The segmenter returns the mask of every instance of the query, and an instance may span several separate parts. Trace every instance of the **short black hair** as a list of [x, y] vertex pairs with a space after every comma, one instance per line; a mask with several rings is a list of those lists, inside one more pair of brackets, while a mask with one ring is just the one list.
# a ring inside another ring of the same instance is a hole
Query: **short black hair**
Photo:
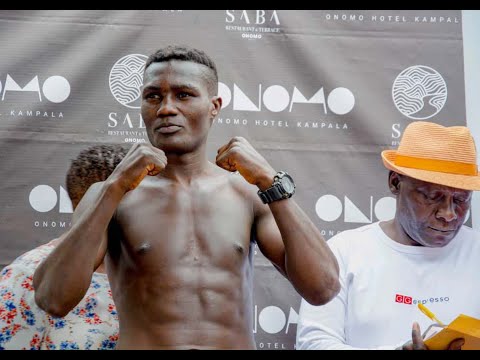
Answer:
[[122, 145], [116, 144], [103, 144], [101, 145], [94, 145], [81, 151], [75, 159], [71, 163], [70, 167], [67, 172], [66, 179], [66, 186], [68, 194], [72, 202], [73, 207], [75, 208], [91, 185], [96, 182], [105, 181], [124, 157], [129, 150]]
[[204, 51], [186, 46], [182, 45], [170, 45], [156, 51], [148, 57], [145, 66], [145, 72], [152, 63], [165, 62], [172, 60], [188, 61], [200, 64], [208, 67], [211, 71], [206, 71], [204, 77], [207, 82], [210, 95], [216, 95], [218, 92], [218, 75], [216, 66], [214, 62]]

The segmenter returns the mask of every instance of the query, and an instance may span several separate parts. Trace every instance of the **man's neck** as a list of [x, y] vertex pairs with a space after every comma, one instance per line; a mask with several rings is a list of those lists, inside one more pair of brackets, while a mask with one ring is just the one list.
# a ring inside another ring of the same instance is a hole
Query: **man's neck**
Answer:
[[199, 152], [181, 154], [174, 154], [172, 153], [166, 154], [168, 162], [166, 168], [162, 171], [161, 176], [187, 185], [191, 183], [195, 179], [210, 172], [212, 165], [208, 160], [205, 151], [201, 151]]
[[412, 240], [405, 232], [398, 221], [394, 217], [394, 219], [387, 221], [380, 222], [380, 227], [387, 236], [396, 242], [404, 245], [413, 246], [418, 246], [419, 244]]

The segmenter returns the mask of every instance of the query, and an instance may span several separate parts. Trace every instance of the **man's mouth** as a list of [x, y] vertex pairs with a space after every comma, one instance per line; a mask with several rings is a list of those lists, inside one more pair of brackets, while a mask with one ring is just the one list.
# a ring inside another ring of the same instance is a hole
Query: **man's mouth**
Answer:
[[441, 229], [430, 227], [429, 228], [437, 232], [444, 233], [442, 234], [447, 234], [451, 233], [455, 231], [455, 229]]
[[157, 127], [157, 131], [163, 134], [171, 134], [176, 132], [180, 130], [181, 128], [181, 126], [170, 124], [166, 124], [168, 125], [163, 125], [158, 128]]

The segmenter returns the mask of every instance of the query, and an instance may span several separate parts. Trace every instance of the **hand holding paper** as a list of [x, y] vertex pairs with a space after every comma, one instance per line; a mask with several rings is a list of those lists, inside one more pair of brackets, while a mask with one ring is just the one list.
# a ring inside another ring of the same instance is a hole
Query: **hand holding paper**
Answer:
[[448, 349], [452, 350], [461, 349], [467, 350], [480, 349], [480, 320], [461, 314], [449, 324], [445, 325], [428, 309], [423, 304], [418, 304], [419, 308], [426, 316], [438, 323], [431, 326], [441, 327], [441, 330], [429, 335], [427, 330], [424, 336], [424, 343], [428, 348], [430, 350], [441, 350]]

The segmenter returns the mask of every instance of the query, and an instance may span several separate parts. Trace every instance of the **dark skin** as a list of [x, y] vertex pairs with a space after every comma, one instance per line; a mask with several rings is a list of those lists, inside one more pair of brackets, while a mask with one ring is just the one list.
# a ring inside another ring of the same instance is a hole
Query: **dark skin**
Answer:
[[[389, 188], [397, 199], [395, 216], [392, 220], [380, 223], [382, 230], [392, 239], [401, 244], [413, 246], [442, 247], [447, 245], [457, 234], [464, 222], [471, 204], [472, 192], [470, 191], [427, 182], [415, 179], [392, 171], [389, 175]], [[423, 340], [419, 325], [415, 322], [412, 327], [412, 339], [399, 348], [403, 350], [428, 350]], [[464, 338], [459, 338], [451, 342], [446, 350], [460, 350], [464, 343]]]
[[[412, 340], [406, 343], [396, 350], [429, 350], [427, 346], [425, 345], [419, 324], [415, 321], [412, 326]], [[463, 338], [459, 338], [454, 340], [453, 340], [445, 350], [460, 350], [464, 343], [465, 342]]]
[[[146, 70], [142, 95], [142, 114], [151, 145], [139, 144], [133, 147], [107, 180], [91, 188], [75, 212], [72, 227], [63, 237], [63, 241], [37, 271], [34, 278], [37, 304], [51, 313], [62, 314], [69, 311], [80, 301], [88, 287], [92, 273], [105, 254], [108, 274], [120, 321], [119, 349], [255, 349], [252, 319], [252, 229], [256, 234], [258, 247], [262, 252], [306, 300], [317, 305], [326, 303], [339, 292], [338, 264], [318, 230], [292, 198], [275, 202], [267, 206], [261, 202], [256, 192], [270, 187], [276, 172], [260, 154], [243, 138], [234, 138], [218, 150], [216, 165], [209, 162], [206, 155], [206, 141], [213, 119], [221, 109], [221, 99], [212, 93], [205, 78], [206, 66], [191, 62], [174, 60], [167, 62], [153, 63]], [[98, 251], [96, 260], [90, 255]]]

